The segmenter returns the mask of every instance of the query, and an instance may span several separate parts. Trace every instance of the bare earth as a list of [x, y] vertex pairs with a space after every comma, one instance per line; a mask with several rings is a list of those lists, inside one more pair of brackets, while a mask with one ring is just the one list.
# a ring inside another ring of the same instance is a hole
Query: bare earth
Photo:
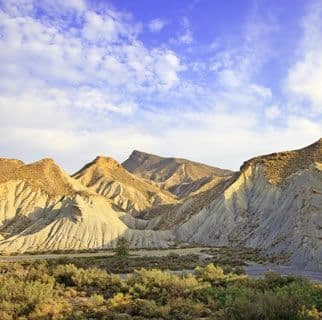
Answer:
[[[254, 278], [259, 278], [264, 277], [265, 273], [272, 271], [283, 275], [287, 275], [291, 274], [305, 277], [316, 283], [322, 283], [322, 272], [305, 270], [299, 268], [295, 266], [277, 265], [268, 263], [266, 264], [259, 264], [250, 262], [250, 264], [245, 267], [245, 271], [248, 276]], [[30, 255], [30, 254], [11, 256], [0, 256], [0, 261], [13, 262], [27, 260], [38, 260], [49, 259], [70, 258], [93, 257], [111, 256], [114, 255], [114, 251], [101, 251], [103, 252], [89, 253], [77, 253], [55, 254], [40, 254]], [[206, 247], [195, 247], [193, 248], [179, 248], [175, 249], [153, 250], [147, 250], [143, 249], [137, 250], [131, 250], [130, 255], [133, 256], [166, 256], [172, 253], [182, 255], [197, 254], [202, 258], [210, 257], [210, 255], [200, 252]], [[182, 270], [185, 271], [193, 272], [193, 270]]]

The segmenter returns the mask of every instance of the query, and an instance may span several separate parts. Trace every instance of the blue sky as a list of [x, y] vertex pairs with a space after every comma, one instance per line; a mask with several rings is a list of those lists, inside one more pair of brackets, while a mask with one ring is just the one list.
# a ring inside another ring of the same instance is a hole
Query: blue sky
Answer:
[[185, 1], [149, 0], [117, 0], [112, 1], [60, 0], [2, 0], [0, 4], [0, 106], [1, 156], [16, 158], [29, 162], [45, 157], [52, 157], [69, 172], [74, 171], [100, 153], [122, 161], [135, 149], [167, 156], [183, 157], [226, 168], [237, 169], [244, 160], [260, 154], [301, 147], [322, 137], [322, 2], [295, 0], [230, 0], [190, 0]]

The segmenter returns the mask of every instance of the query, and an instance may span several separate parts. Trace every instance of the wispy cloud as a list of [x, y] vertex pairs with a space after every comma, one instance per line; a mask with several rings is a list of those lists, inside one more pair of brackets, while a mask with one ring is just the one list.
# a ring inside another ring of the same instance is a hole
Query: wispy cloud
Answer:
[[[98, 154], [107, 154], [122, 160], [135, 148], [161, 154], [179, 156], [235, 169], [247, 158], [254, 155], [304, 145], [322, 135], [322, 129], [319, 120], [287, 109], [281, 96], [277, 96], [273, 88], [259, 79], [258, 74], [270, 58], [270, 38], [279, 27], [273, 22], [254, 15], [249, 17], [241, 28], [243, 32], [238, 41], [216, 39], [203, 45], [210, 48], [206, 57], [186, 53], [187, 47], [194, 49], [198, 41], [188, 18], [184, 18], [172, 32], [174, 41], [144, 42], [147, 34], [156, 39], [154, 32], [161, 31], [168, 20], [150, 20], [149, 30], [129, 12], [120, 11], [114, 7], [103, 5], [98, 9], [95, 2], [77, 0], [69, 1], [35, 1], [31, 0], [15, 1], [7, 0], [0, 5], [0, 73], [0, 127], [2, 156], [18, 157], [28, 161], [47, 156], [55, 157], [67, 169], [72, 171]], [[319, 47], [317, 40], [310, 42], [305, 30], [297, 59], [289, 72], [287, 81], [290, 97], [306, 97], [317, 107], [321, 98], [314, 81], [308, 78], [312, 75], [319, 81]], [[305, 86], [300, 87], [296, 76], [300, 64], [307, 61], [305, 49], [309, 50], [315, 69], [302, 67]], [[304, 18], [304, 28], [313, 28], [315, 39], [320, 39], [320, 29], [311, 26], [320, 20], [311, 13]], [[295, 82], [302, 91], [297, 93]]]
[[322, 91], [321, 87], [322, 79], [322, 5], [321, 1], [314, 1], [308, 8], [307, 12], [302, 21], [303, 36], [298, 46], [297, 58], [295, 62], [289, 69], [287, 78], [285, 82], [285, 86], [289, 93], [293, 94], [297, 104], [305, 104], [309, 102], [312, 111], [322, 114]]
[[182, 44], [191, 44], [193, 41], [193, 36], [189, 19], [187, 17], [183, 17], [181, 22], [182, 28], [181, 32], [178, 34], [177, 41]]
[[166, 25], [167, 23], [166, 21], [159, 18], [158, 18], [151, 20], [148, 24], [148, 26], [151, 32], [158, 32], [162, 30]]

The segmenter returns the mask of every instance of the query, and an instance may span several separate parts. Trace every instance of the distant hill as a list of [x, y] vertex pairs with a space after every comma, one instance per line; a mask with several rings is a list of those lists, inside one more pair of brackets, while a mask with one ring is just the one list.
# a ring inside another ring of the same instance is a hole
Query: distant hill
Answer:
[[179, 197], [184, 198], [197, 192], [204, 191], [215, 185], [224, 177], [231, 176], [233, 171], [213, 167], [200, 163], [178, 158], [166, 158], [151, 154], [135, 150], [126, 161], [121, 164], [127, 169], [127, 170], [140, 177], [151, 180], [161, 187], [169, 191]]

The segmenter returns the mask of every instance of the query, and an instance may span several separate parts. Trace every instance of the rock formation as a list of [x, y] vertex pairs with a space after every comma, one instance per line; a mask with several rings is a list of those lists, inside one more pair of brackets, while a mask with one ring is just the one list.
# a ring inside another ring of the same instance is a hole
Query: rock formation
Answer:
[[93, 161], [86, 165], [79, 171], [72, 176], [91, 190], [105, 197], [113, 202], [113, 203], [127, 212], [139, 211], [150, 208], [157, 205], [178, 202], [175, 196], [165, 190], [161, 189], [150, 182], [132, 174], [123, 168], [118, 162], [111, 158], [99, 156]]
[[82, 185], [78, 180], [72, 178], [58, 167], [53, 160], [46, 159], [27, 165], [20, 161], [14, 160], [0, 159], [0, 234], [3, 239], [0, 243], [0, 249], [9, 252], [41, 251], [70, 249], [109, 248], [114, 246], [117, 238], [121, 236], [127, 237], [132, 247], [164, 247], [168, 245], [168, 240], [172, 237], [168, 231], [131, 230], [121, 219], [126, 213], [115, 207], [113, 203]]
[[255, 158], [245, 162], [235, 180], [197, 213], [176, 229], [176, 235], [179, 239], [190, 242], [218, 245], [240, 245], [258, 248], [270, 256], [283, 254], [289, 258], [289, 262], [310, 268], [322, 270], [322, 139], [315, 143], [300, 150], [272, 154]]
[[[299, 150], [275, 153], [250, 159], [242, 165], [239, 172], [234, 173], [181, 159], [163, 158], [135, 151], [123, 165], [135, 174], [131, 174], [112, 158], [98, 157], [71, 177], [58, 167], [53, 160], [46, 159], [27, 165], [18, 160], [0, 159], [0, 250], [15, 252], [114, 247], [117, 237], [126, 236], [132, 247], [167, 247], [175, 241], [221, 246], [246, 246], [256, 248], [270, 256], [283, 255], [290, 262], [307, 268], [322, 270], [322, 138], [312, 145]], [[181, 199], [177, 199], [173, 194], [178, 195]]]
[[140, 177], [151, 180], [161, 187], [182, 198], [207, 190], [214, 186], [224, 178], [232, 175], [232, 171], [217, 168], [184, 159], [174, 158], [166, 158], [150, 154], [135, 150], [126, 161], [121, 164], [129, 171]]

